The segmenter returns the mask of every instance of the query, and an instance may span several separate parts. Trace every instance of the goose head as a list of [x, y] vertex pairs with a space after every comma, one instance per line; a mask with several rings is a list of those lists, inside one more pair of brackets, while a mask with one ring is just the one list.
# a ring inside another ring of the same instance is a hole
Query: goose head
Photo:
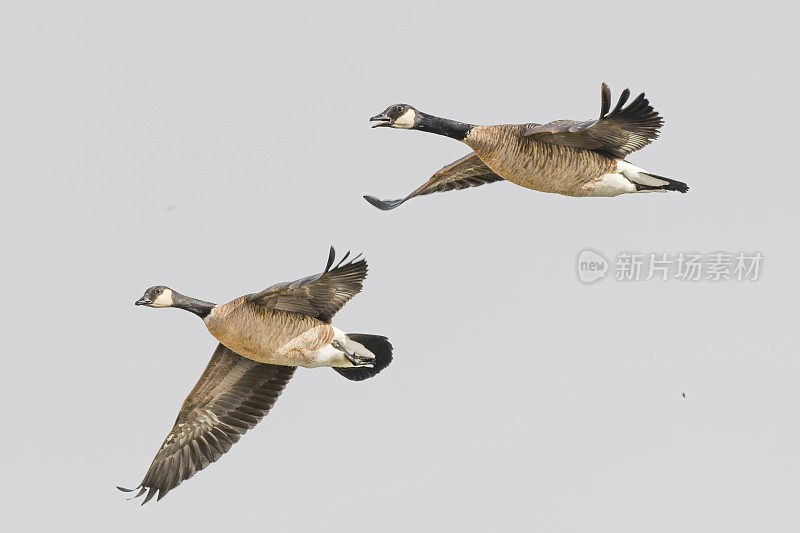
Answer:
[[134, 303], [136, 306], [143, 305], [150, 307], [157, 308], [172, 307], [174, 303], [174, 291], [166, 286], [154, 286], [147, 289], [142, 297]]
[[377, 122], [371, 127], [388, 127], [404, 129], [414, 129], [419, 123], [422, 117], [420, 112], [416, 110], [413, 106], [406, 104], [396, 104], [388, 107], [381, 113], [370, 118], [370, 122]]

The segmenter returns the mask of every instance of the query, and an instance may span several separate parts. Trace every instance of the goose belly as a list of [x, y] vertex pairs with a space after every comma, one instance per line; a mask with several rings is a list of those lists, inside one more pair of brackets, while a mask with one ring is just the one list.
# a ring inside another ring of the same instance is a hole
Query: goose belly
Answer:
[[532, 159], [521, 159], [511, 160], [501, 155], [497, 157], [488, 158], [484, 161], [491, 170], [508, 181], [525, 188], [544, 192], [575, 196], [579, 195], [581, 188], [576, 182], [577, 177], [571, 172], [556, 168], [549, 168], [551, 165], [542, 165]]
[[585, 186], [597, 181], [601, 177], [612, 173], [615, 165], [610, 159], [607, 164], [584, 150], [582, 154], [562, 149], [543, 157], [527, 153], [523, 150], [510, 155], [502, 152], [489, 155], [484, 161], [490, 169], [500, 176], [511, 182], [526, 188], [534, 190], [571, 196], [589, 196], [593, 194]]
[[480, 143], [475, 146], [476, 153], [491, 170], [508, 181], [529, 189], [571, 196], [591, 196], [591, 192], [586, 190], [586, 185], [594, 182], [600, 177], [615, 171], [616, 164], [613, 159], [591, 151], [541, 142], [515, 136], [502, 136], [492, 143]]
[[314, 366], [315, 358], [313, 351], [331, 342], [334, 336], [333, 327], [310, 317], [303, 317], [293, 314], [270, 311], [263, 312], [245, 307], [241, 307], [225, 316], [211, 316], [205, 321], [210, 333], [221, 343], [239, 355], [258, 362], [291, 366]]
[[311, 368], [330, 366], [335, 367], [348, 367], [353, 366], [341, 350], [333, 347], [333, 341], [338, 340], [341, 344], [346, 346], [348, 342], [344, 332], [326, 324], [322, 324], [311, 328], [293, 337], [283, 336], [279, 339], [272, 338], [268, 335], [258, 336], [222, 335], [218, 338], [223, 344], [241, 356], [263, 363]]

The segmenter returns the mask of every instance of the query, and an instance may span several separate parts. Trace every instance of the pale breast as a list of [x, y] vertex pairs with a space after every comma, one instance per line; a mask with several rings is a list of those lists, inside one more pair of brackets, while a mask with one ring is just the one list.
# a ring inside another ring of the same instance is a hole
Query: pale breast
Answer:
[[205, 321], [209, 332], [223, 344], [241, 356], [260, 362], [296, 366], [304, 366], [302, 361], [289, 360], [283, 347], [302, 334], [318, 326], [325, 325], [320, 321], [308, 316], [263, 308], [248, 302], [243, 297], [215, 308]]
[[540, 142], [521, 136], [527, 125], [501, 125], [497, 126], [479, 126], [472, 129], [464, 142], [469, 145], [492, 171], [509, 181], [530, 189], [573, 196], [585, 196], [588, 192], [587, 187], [604, 175], [614, 171], [616, 164], [615, 160], [593, 151]]

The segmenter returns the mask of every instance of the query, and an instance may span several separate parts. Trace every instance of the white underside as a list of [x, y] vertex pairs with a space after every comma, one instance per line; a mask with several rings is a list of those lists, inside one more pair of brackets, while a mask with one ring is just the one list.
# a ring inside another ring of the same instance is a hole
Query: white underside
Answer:
[[593, 183], [590, 196], [596, 196], [609, 197], [627, 193], [664, 192], [663, 190], [637, 190], [635, 183], [656, 187], [667, 185], [668, 182], [654, 177], [646, 173], [646, 171], [628, 162], [618, 159], [616, 172], [603, 175], [598, 181]]
[[313, 362], [307, 366], [312, 367], [319, 367], [323, 366], [338, 367], [355, 367], [340, 349], [334, 348], [333, 341], [337, 341], [346, 351], [363, 357], [374, 358], [374, 354], [368, 350], [361, 344], [348, 338], [345, 333], [337, 328], [333, 327], [335, 334], [331, 343], [313, 352]]

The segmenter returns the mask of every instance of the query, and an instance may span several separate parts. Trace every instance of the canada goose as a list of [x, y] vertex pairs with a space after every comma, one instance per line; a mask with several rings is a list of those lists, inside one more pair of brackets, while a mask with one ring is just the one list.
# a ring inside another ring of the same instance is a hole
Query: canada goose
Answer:
[[184, 402], [172, 429], [161, 446], [143, 480], [134, 490], [117, 487], [127, 493], [140, 488], [136, 498], [148, 492], [142, 504], [147, 503], [157, 492], [159, 500], [179, 484], [221, 457], [249, 429], [253, 428], [269, 411], [298, 366], [309, 367], [329, 366], [348, 379], [357, 381], [372, 377], [386, 367], [392, 360], [392, 347], [386, 337], [366, 334], [347, 334], [331, 325], [331, 318], [360, 290], [367, 271], [367, 262], [357, 257], [344, 264], [350, 252], [332, 269], [335, 253], [331, 247], [327, 265], [322, 273], [295, 281], [277, 284], [261, 292], [247, 295], [219, 305], [185, 296], [167, 287], [157, 286], [149, 288], [135, 304], [158, 308], [175, 307], [189, 311], [202, 318], [210, 333], [220, 342], [201, 377]]
[[586, 121], [558, 120], [542, 125], [537, 123], [482, 126], [463, 123], [426, 114], [407, 104], [396, 104], [370, 119], [376, 127], [387, 127], [425, 131], [449, 137], [464, 142], [474, 151], [438, 171], [424, 184], [403, 199], [384, 201], [368, 195], [363, 197], [381, 210], [393, 209], [413, 197], [438, 192], [477, 186], [504, 179], [530, 189], [572, 196], [616, 196], [620, 194], [658, 190], [674, 190], [684, 193], [689, 189], [685, 183], [650, 173], [624, 160], [625, 156], [645, 146], [658, 137], [664, 119], [651, 107], [643, 92], [625, 108], [630, 92], [625, 88], [611, 113], [611, 92], [605, 83], [601, 85], [601, 111], [599, 119]]

